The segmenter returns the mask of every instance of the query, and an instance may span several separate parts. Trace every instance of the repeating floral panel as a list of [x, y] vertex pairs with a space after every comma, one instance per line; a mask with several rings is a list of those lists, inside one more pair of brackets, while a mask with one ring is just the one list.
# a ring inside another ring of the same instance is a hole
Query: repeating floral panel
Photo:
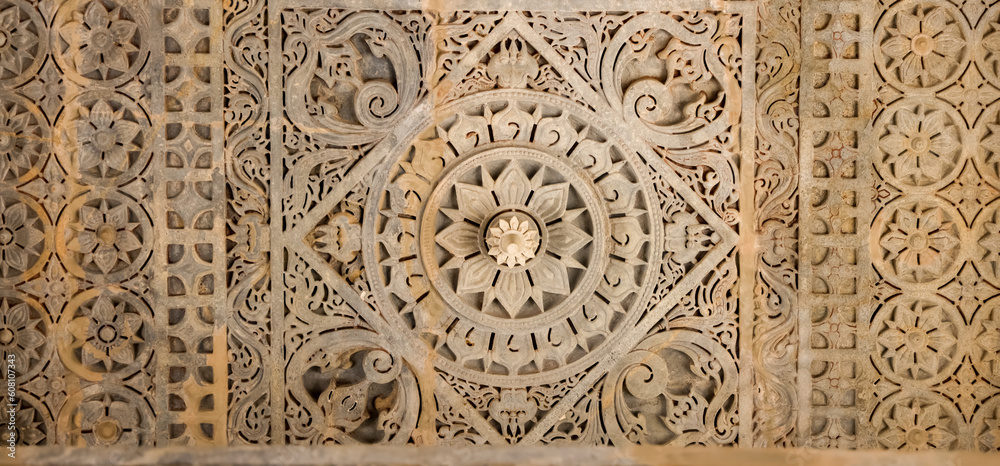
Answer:
[[884, 13], [874, 27], [873, 52], [879, 80], [876, 85], [880, 100], [873, 125], [876, 208], [870, 234], [871, 257], [876, 275], [875, 310], [869, 333], [873, 341], [873, 447], [917, 450], [929, 448], [999, 450], [993, 405], [1000, 395], [994, 364], [997, 355], [995, 298], [1000, 292], [996, 277], [998, 177], [994, 161], [998, 141], [995, 136], [1000, 83], [997, 79], [996, 22], [1000, 7], [970, 2], [939, 2], [907, 1], [883, 4]]

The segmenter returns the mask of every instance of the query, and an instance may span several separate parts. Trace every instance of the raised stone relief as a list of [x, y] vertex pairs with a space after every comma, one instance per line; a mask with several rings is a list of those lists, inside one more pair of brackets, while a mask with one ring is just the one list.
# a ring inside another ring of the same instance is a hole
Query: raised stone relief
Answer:
[[630, 445], [1000, 450], [1000, 6], [979, 0], [638, 2], [620, 7], [538, 0], [484, 12], [482, 3], [344, 0], [0, 0], [0, 354], [16, 362], [18, 443], [43, 446], [342, 445]]

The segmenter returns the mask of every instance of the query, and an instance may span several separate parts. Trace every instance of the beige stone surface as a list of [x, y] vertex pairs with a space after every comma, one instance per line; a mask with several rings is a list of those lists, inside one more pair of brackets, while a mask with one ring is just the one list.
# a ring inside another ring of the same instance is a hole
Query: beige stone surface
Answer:
[[[0, 0], [0, 353], [11, 361], [18, 461], [140, 464], [145, 462], [272, 463], [277, 453], [307, 465], [341, 454], [342, 463], [906, 463], [994, 460], [1000, 447], [1000, 4], [988, 0], [462, 1], [369, 0]], [[993, 454], [846, 453], [803, 449], [960, 450]]]

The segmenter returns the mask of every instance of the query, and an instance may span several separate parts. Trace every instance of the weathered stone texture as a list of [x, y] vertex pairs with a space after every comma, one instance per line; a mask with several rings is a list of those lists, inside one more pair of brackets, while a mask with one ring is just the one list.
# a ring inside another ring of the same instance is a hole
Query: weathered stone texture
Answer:
[[1000, 5], [981, 0], [872, 2], [829, 0], [571, 2], [443, 2], [336, 0], [0, 0], [0, 351], [16, 359], [18, 443], [37, 446], [352, 445], [635, 445], [1000, 450], [1000, 111]]

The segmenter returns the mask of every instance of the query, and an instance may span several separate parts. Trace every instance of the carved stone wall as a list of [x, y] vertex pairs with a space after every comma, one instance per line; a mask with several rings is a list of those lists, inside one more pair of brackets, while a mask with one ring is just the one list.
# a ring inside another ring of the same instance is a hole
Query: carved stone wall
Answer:
[[405, 444], [446, 445], [561, 444], [999, 450], [1000, 435], [1000, 6], [981, 0], [879, 2], [848, 0], [562, 2], [445, 2], [328, 0], [0, 0], [0, 352], [15, 359], [18, 444], [96, 446]]

